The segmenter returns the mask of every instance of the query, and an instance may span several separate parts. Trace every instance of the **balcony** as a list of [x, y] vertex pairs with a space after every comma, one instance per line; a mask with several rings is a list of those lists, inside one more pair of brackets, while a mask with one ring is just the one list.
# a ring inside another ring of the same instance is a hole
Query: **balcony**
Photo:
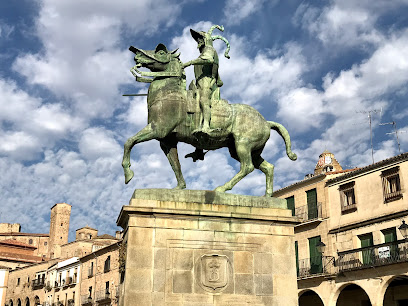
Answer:
[[45, 279], [43, 278], [39, 278], [41, 279], [36, 279], [32, 280], [32, 289], [34, 290], [43, 288], [45, 285]]
[[91, 296], [88, 294], [84, 295], [82, 295], [81, 298], [81, 305], [91, 305], [93, 304], [93, 300]]
[[73, 284], [73, 280], [72, 277], [67, 277], [67, 278], [63, 280], [63, 285], [64, 287], [69, 286]]
[[319, 201], [315, 207], [308, 207], [308, 205], [301, 206], [295, 208], [295, 216], [299, 218], [300, 218], [302, 223], [308, 222], [316, 220], [323, 218], [322, 209], [322, 203], [320, 202]]
[[111, 295], [109, 291], [107, 290], [101, 290], [96, 292], [96, 301], [99, 303], [112, 300], [111, 299]]
[[94, 271], [93, 267], [89, 267], [91, 268], [88, 268], [88, 278], [89, 278], [93, 277], [94, 273], [93, 269]]
[[321, 256], [317, 257], [309, 258], [299, 260], [297, 267], [297, 273], [298, 279], [310, 278], [311, 277], [331, 275], [335, 274], [336, 271], [334, 265], [334, 257], [328, 256]]
[[382, 266], [397, 263], [408, 262], [408, 241], [402, 240], [382, 244], [346, 251], [338, 253], [338, 259], [336, 262], [339, 272], [363, 269], [378, 266]]

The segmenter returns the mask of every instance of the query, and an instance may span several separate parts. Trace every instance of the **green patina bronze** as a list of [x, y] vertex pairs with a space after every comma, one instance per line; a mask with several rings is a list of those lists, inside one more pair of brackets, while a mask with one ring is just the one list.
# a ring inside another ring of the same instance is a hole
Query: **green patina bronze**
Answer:
[[[241, 104], [230, 104], [225, 100], [220, 98], [220, 88], [223, 84], [218, 73], [218, 55], [211, 42], [216, 39], [222, 39], [227, 45], [226, 57], [228, 58], [229, 44], [227, 40], [220, 36], [212, 36], [212, 31], [216, 28], [223, 31], [223, 27], [214, 26], [207, 32], [198, 32], [191, 30], [192, 37], [197, 41], [200, 54], [198, 58], [183, 64], [179, 58], [180, 54], [176, 51], [168, 51], [165, 45], [160, 44], [153, 50], [144, 50], [133, 47], [128, 48], [135, 54], [134, 60], [136, 64], [131, 70], [132, 74], [136, 77], [136, 81], [150, 83], [147, 100], [148, 108], [148, 125], [136, 134], [128, 139], [125, 144], [122, 165], [124, 169], [126, 185], [132, 178], [134, 174], [130, 167], [130, 152], [135, 144], [154, 139], [159, 140], [162, 149], [166, 155], [175, 174], [178, 183], [176, 189], [185, 189], [186, 185], [181, 169], [177, 151], [177, 142], [184, 142], [194, 146], [196, 151], [187, 155], [195, 160], [204, 158], [204, 150], [214, 150], [227, 146], [232, 157], [240, 162], [240, 170], [231, 180], [214, 190], [218, 192], [224, 192], [231, 189], [243, 178], [256, 168], [261, 170], [266, 176], [266, 196], [272, 196], [273, 188], [273, 176], [274, 166], [263, 159], [261, 155], [265, 145], [270, 136], [270, 129], [274, 129], [281, 135], [285, 142], [287, 155], [292, 160], [297, 160], [297, 155], [291, 151], [291, 145], [289, 133], [281, 124], [270, 121], [266, 121], [260, 113], [250, 106]], [[195, 79], [186, 91], [186, 80], [184, 68], [194, 64]], [[139, 71], [140, 67], [148, 68], [151, 72]]]

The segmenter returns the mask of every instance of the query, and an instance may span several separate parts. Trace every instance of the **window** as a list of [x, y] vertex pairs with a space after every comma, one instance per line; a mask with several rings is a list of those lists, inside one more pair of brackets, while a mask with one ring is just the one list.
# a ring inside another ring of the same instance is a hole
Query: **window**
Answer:
[[296, 262], [296, 266], [297, 276], [299, 276], [299, 262], [298, 247], [298, 241], [295, 241], [295, 252]]
[[307, 204], [308, 216], [308, 220], [310, 220], [315, 219], [319, 217], [318, 215], [317, 196], [317, 194], [316, 189], [311, 189], [313, 190], [306, 191], [307, 197]]
[[20, 284], [20, 278], [18, 278], [17, 281], [17, 286], [21, 285]]
[[369, 234], [360, 235], [358, 236], [359, 240], [360, 238], [361, 248], [366, 248], [362, 250], [362, 260], [364, 265], [371, 264], [372, 264], [374, 256], [374, 249], [369, 247], [373, 246], [373, 237], [372, 233], [367, 233]]
[[93, 297], [92, 296], [92, 286], [90, 286], [88, 290], [89, 292], [89, 298]]
[[398, 246], [396, 243], [397, 240], [396, 229], [394, 226], [393, 228], [385, 229], [381, 231], [384, 237], [384, 241], [385, 243], [389, 243], [390, 244], [386, 246], [381, 248], [381, 254], [379, 254], [381, 259], [391, 258], [395, 258], [398, 254]]
[[354, 189], [355, 183], [354, 181], [349, 183], [341, 185], [339, 188], [340, 193], [341, 207], [341, 212], [344, 213], [355, 211], [357, 207], [356, 204], [355, 193]]
[[48, 243], [46, 242], [44, 242], [44, 246], [47, 246]]
[[322, 258], [322, 254], [318, 251], [317, 246], [320, 241], [321, 241], [321, 237], [320, 236], [316, 236], [308, 239], [309, 241], [310, 265], [310, 273], [313, 274], [322, 273], [323, 271]]
[[287, 198], [286, 197], [287, 204], [287, 208], [292, 210], [292, 216], [295, 216], [295, 201], [294, 196], [292, 196]]
[[93, 273], [94, 263], [92, 262], [91, 261], [88, 273], [88, 277], [92, 277], [93, 275]]
[[381, 173], [382, 181], [383, 188], [384, 202], [385, 203], [396, 200], [402, 198], [402, 193], [400, 181], [399, 170], [399, 166], [386, 170]]
[[105, 261], [104, 266], [104, 272], [108, 272], [110, 269], [110, 257], [109, 255]]
[[105, 284], [105, 294], [109, 295], [110, 291], [109, 293], [109, 282], [108, 280]]
[[28, 241], [30, 245], [33, 244], [33, 239], [29, 239], [29, 241]]

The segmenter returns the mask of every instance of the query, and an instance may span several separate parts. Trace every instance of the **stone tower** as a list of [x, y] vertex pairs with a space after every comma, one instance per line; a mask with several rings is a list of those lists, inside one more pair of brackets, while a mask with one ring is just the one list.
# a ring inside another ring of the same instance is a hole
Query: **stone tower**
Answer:
[[61, 254], [60, 246], [68, 243], [69, 226], [71, 210], [71, 205], [64, 203], [59, 203], [54, 205], [51, 209], [51, 215], [50, 226], [48, 256], [50, 258], [58, 258]]
[[317, 175], [325, 173], [330, 172], [340, 171], [343, 170], [341, 166], [332, 153], [327, 150], [326, 150], [321, 154], [319, 155], [319, 159], [317, 163], [314, 171], [314, 175]]

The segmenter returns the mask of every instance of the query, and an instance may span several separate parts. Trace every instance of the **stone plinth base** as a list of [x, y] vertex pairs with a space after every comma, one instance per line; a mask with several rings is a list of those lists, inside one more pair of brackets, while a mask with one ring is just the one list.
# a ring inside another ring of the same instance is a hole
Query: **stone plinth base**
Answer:
[[297, 305], [297, 287], [294, 242], [294, 225], [298, 223], [286, 206], [286, 201], [280, 199], [215, 193], [211, 191], [173, 190], [153, 189], [149, 190], [136, 190], [128, 206], [123, 207], [117, 222], [124, 230], [124, 242], [126, 246], [126, 261], [120, 306], [147, 305], [244, 305]]

